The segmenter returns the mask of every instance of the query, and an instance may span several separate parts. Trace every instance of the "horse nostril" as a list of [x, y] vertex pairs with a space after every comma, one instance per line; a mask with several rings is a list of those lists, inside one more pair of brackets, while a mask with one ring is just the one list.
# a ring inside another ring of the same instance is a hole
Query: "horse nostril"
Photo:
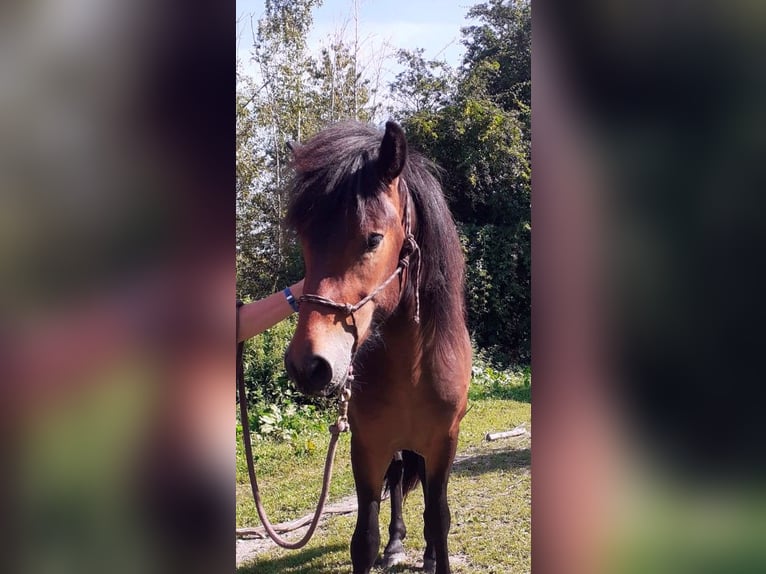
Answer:
[[294, 381], [300, 391], [307, 394], [326, 394], [329, 389], [333, 374], [331, 365], [328, 360], [319, 355], [309, 354], [297, 359], [288, 351], [285, 355], [284, 363], [287, 373], [290, 379]]
[[307, 385], [312, 391], [317, 392], [324, 390], [329, 385], [332, 378], [332, 369], [328, 361], [322, 357], [317, 355], [313, 355], [308, 359], [306, 371]]

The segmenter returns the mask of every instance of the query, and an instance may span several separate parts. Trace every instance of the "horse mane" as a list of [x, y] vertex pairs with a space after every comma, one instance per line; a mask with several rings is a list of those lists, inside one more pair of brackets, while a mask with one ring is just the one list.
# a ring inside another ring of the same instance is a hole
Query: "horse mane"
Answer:
[[[328, 229], [327, 221], [338, 221], [338, 215], [354, 210], [362, 219], [367, 208], [380, 201], [383, 184], [378, 178], [375, 164], [383, 135], [379, 130], [358, 122], [342, 122], [330, 126], [303, 144], [293, 147], [294, 176], [291, 183], [292, 197], [287, 216], [288, 225], [313, 241], [324, 241], [332, 231]], [[399, 190], [402, 200], [411, 195], [416, 214], [415, 238], [420, 247], [421, 267], [419, 280], [422, 330], [426, 338], [435, 339], [437, 334], [445, 335], [453, 331], [452, 327], [464, 322], [464, 259], [453, 219], [444, 197], [438, 178], [439, 168], [421, 154], [410, 150], [399, 180]], [[411, 301], [414, 294], [413, 281], [407, 281], [404, 298]]]

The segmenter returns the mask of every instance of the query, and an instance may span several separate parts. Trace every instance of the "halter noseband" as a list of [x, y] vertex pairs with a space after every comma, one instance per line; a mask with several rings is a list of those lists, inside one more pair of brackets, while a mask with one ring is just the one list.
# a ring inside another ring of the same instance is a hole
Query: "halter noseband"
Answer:
[[415, 323], [419, 323], [420, 304], [419, 299], [419, 283], [421, 263], [420, 248], [411, 230], [411, 226], [409, 210], [410, 196], [408, 191], [404, 212], [405, 239], [397, 267], [391, 275], [366, 296], [354, 305], [347, 303], [339, 303], [328, 298], [315, 294], [304, 294], [298, 299], [299, 303], [307, 302], [329, 307], [347, 315], [351, 316], [384, 289], [409, 266], [411, 256], [417, 252], [417, 264], [414, 278], [415, 284], [415, 291], [416, 309], [413, 319]]

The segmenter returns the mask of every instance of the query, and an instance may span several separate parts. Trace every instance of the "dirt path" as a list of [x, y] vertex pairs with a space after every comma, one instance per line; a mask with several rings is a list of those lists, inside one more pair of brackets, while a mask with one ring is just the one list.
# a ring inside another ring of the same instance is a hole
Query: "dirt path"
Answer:
[[[260, 553], [278, 547], [265, 533], [262, 528], [254, 529], [258, 532], [243, 538], [238, 534], [236, 542], [236, 563], [237, 567], [249, 561]], [[333, 504], [327, 505], [317, 528], [319, 531], [330, 516], [356, 512], [356, 495], [350, 495]], [[309, 523], [281, 536], [292, 542], [300, 539], [308, 529]], [[305, 515], [310, 518], [313, 514]]]

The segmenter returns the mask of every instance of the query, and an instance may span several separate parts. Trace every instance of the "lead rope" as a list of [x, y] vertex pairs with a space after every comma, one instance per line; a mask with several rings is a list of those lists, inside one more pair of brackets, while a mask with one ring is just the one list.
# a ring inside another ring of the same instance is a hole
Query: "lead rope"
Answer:
[[[306, 545], [312, 537], [324, 509], [331, 479], [338, 437], [340, 433], [349, 431], [348, 416], [348, 405], [351, 395], [351, 385], [353, 381], [353, 366], [349, 365], [349, 372], [346, 383], [340, 394], [337, 420], [329, 428], [331, 437], [325, 461], [323, 480], [321, 491], [315, 512], [308, 530], [302, 538], [295, 542], [290, 542], [279, 536], [268, 518], [262, 504], [254, 466], [252, 451], [244, 376], [243, 359], [244, 342], [237, 343], [236, 370], [237, 385], [240, 402], [240, 413], [247, 466], [252, 492], [259, 517], [269, 537], [278, 545], [287, 549], [299, 549]], [[236, 329], [239, 333], [239, 309], [242, 305], [242, 301], [237, 301]]]

